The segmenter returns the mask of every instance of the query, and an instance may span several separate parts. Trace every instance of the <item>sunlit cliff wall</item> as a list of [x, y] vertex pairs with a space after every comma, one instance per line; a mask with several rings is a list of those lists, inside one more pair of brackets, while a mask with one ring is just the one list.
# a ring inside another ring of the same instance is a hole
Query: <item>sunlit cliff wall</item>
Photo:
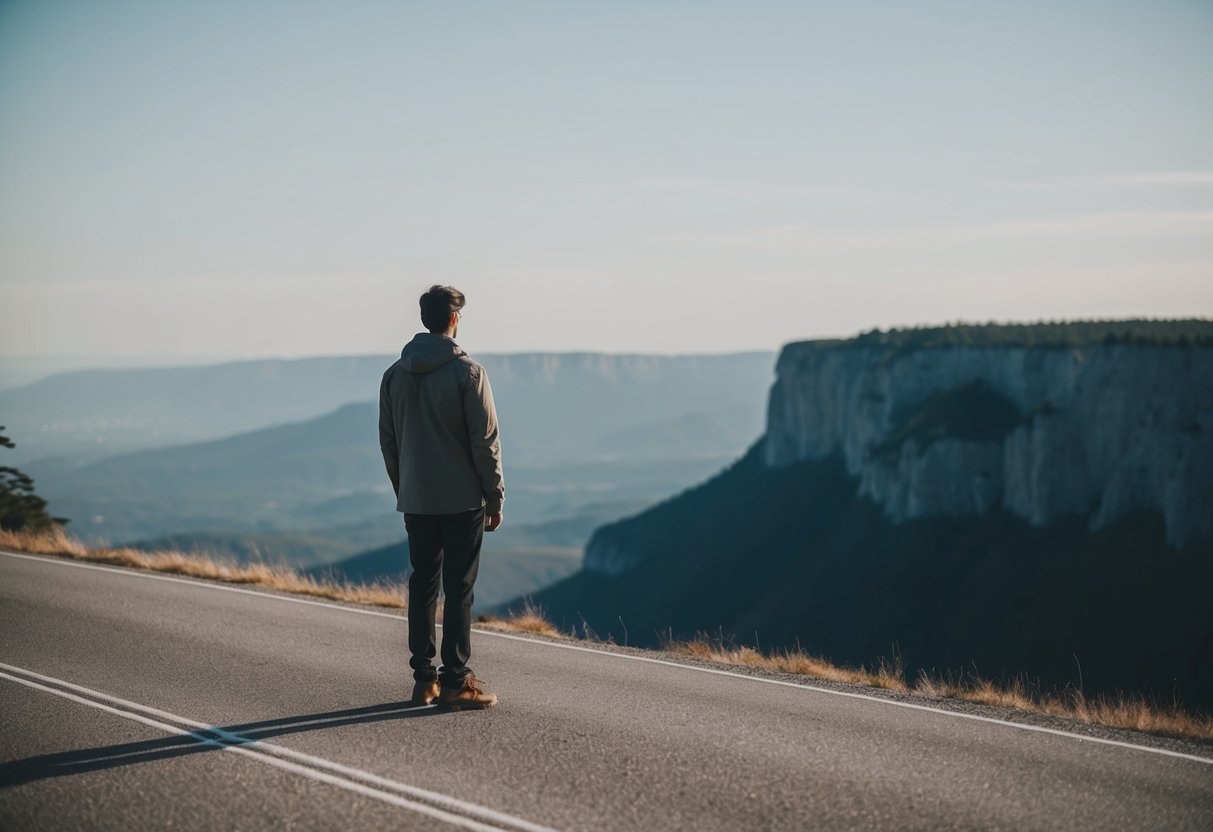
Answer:
[[935, 514], [971, 516], [1001, 507], [1037, 526], [1068, 513], [1087, 516], [1093, 530], [1134, 509], [1157, 509], [1164, 515], [1168, 544], [1178, 546], [1213, 532], [1213, 348], [1206, 346], [1104, 344], [1085, 347], [950, 347], [899, 349], [801, 342], [783, 348], [769, 400], [765, 453], [767, 466], [780, 466], [841, 451], [849, 472], [860, 480], [860, 494], [873, 498], [893, 521]]

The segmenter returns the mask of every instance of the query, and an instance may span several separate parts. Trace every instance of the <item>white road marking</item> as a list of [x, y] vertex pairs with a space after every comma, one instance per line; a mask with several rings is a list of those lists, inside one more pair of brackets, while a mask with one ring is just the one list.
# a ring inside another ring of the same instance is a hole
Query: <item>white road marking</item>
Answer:
[[[554, 648], [592, 653], [599, 656], [644, 662], [703, 673], [804, 690], [987, 723], [1076, 740], [1146, 752], [1213, 765], [1213, 758], [1122, 741], [1073, 733], [1068, 731], [944, 709], [861, 693], [842, 691], [806, 684], [681, 663], [663, 659], [600, 650], [586, 646], [560, 643], [476, 628], [479, 634]], [[233, 592], [282, 601], [314, 605], [354, 613], [382, 617], [400, 621], [406, 617], [402, 614], [362, 609], [329, 602], [289, 597], [272, 593], [228, 586], [215, 582], [151, 574], [131, 568], [103, 566], [73, 561], [52, 556], [36, 556], [0, 551], [2, 555], [52, 564], [98, 570], [133, 577], [174, 582], [203, 588]]]
[[556, 832], [550, 828], [457, 798], [406, 784], [268, 742], [250, 739], [216, 727], [22, 668], [0, 662], [0, 677], [176, 735], [189, 737], [202, 744], [248, 756], [260, 762], [403, 808], [419, 812], [449, 823], [482, 832]]

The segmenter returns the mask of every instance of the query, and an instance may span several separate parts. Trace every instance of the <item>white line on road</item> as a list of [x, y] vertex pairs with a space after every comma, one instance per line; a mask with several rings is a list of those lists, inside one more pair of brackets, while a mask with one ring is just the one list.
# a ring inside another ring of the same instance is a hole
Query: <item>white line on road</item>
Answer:
[[[581, 645], [566, 644], [476, 628], [476, 632], [484, 635], [554, 648], [592, 653], [599, 656], [650, 663], [674, 668], [833, 695], [998, 725], [1080, 741], [1141, 751], [1213, 765], [1213, 758], [1117, 740], [1073, 733], [1068, 731], [944, 709], [882, 697], [751, 675], [650, 657], [601, 650]], [[401, 614], [364, 609], [328, 602], [297, 598], [266, 592], [227, 586], [219, 583], [151, 574], [129, 568], [101, 566], [62, 559], [51, 556], [36, 556], [0, 551], [2, 555], [45, 563], [97, 570], [132, 577], [173, 582], [204, 588], [246, 594], [274, 600], [320, 606], [352, 613], [382, 617], [400, 621], [405, 617]]]
[[550, 828], [460, 799], [396, 781], [325, 759], [266, 742], [251, 739], [210, 725], [22, 668], [0, 662], [0, 677], [176, 735], [189, 737], [201, 744], [242, 754], [260, 762], [403, 808], [422, 813], [451, 824], [482, 832], [555, 832]]

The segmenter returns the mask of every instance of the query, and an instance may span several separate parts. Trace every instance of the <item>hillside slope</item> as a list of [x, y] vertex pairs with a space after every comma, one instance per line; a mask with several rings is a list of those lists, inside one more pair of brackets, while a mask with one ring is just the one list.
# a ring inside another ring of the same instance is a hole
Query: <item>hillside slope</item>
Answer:
[[[1080, 675], [1087, 692], [1119, 689], [1181, 694], [1186, 703], [1213, 706], [1213, 622], [1208, 613], [1208, 588], [1213, 585], [1213, 560], [1207, 543], [1174, 550], [1166, 545], [1163, 521], [1157, 512], [1136, 513], [1092, 534], [1081, 517], [1071, 517], [1037, 528], [1003, 511], [967, 518], [930, 517], [894, 523], [871, 500], [858, 495], [858, 479], [847, 476], [841, 457], [796, 463], [773, 471], [763, 466], [761, 441], [744, 458], [716, 477], [638, 516], [599, 529], [590, 543], [586, 569], [536, 594], [535, 599], [561, 627], [589, 627], [600, 636], [652, 647], [668, 633], [680, 638], [704, 630], [765, 647], [798, 645], [841, 662], [868, 663], [898, 654], [912, 675], [917, 669], [965, 670], [993, 677], [1024, 672], [1049, 684], [1079, 683]], [[620, 571], [617, 557], [624, 553], [631, 565]]]

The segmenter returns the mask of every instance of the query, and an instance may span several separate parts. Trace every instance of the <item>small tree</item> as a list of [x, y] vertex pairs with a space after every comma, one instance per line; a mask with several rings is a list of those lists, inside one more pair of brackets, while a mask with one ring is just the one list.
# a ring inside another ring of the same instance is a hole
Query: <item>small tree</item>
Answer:
[[[45, 510], [47, 502], [34, 493], [33, 479], [15, 467], [0, 466], [0, 529], [7, 531], [27, 531], [38, 532], [47, 530], [57, 524], [61, 525], [69, 522], [66, 518], [52, 517]], [[6, 436], [0, 433], [0, 447], [15, 448], [15, 443]], [[0, 432], [5, 430], [4, 426], [0, 426]]]

